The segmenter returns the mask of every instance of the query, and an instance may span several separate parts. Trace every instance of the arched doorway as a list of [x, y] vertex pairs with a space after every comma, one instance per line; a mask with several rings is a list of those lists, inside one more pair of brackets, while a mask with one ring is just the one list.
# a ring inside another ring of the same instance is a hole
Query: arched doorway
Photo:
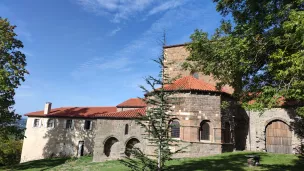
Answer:
[[125, 152], [126, 156], [130, 157], [131, 155], [131, 151], [134, 147], [139, 148], [137, 146], [139, 145], [140, 141], [139, 140], [135, 138], [131, 138], [126, 144], [126, 148]]
[[105, 143], [104, 144], [104, 153], [108, 158], [111, 154], [111, 151], [113, 147], [114, 144], [118, 142], [118, 140], [114, 137], [110, 137], [112, 138], [107, 139]]
[[285, 123], [279, 120], [275, 120], [271, 122], [266, 126], [266, 146], [267, 152], [276, 153], [292, 153], [292, 134], [288, 125]]

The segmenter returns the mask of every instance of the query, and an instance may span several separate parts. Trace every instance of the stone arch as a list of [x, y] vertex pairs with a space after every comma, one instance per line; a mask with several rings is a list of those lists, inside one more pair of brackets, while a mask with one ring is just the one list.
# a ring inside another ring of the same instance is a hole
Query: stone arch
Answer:
[[198, 131], [198, 139], [199, 141], [203, 140], [204, 141], [211, 141], [212, 129], [213, 126], [211, 122], [209, 121], [211, 120], [202, 120], [200, 123]]
[[267, 152], [276, 153], [292, 153], [292, 133], [290, 125], [285, 121], [280, 118], [272, 118], [272, 119], [266, 122], [267, 123], [265, 127], [265, 144], [266, 150]]
[[113, 155], [113, 151], [114, 153], [114, 157], [116, 153], [115, 152], [119, 151], [119, 148], [117, 147], [118, 141], [118, 139], [112, 136], [110, 137], [108, 137], [104, 142], [104, 154], [108, 157], [112, 155]]
[[131, 156], [131, 150], [134, 148], [139, 148], [140, 150], [140, 141], [135, 137], [131, 137], [126, 141], [125, 146], [125, 155], [129, 157]]
[[265, 126], [265, 130], [266, 132], [266, 128], [271, 122], [275, 121], [279, 121], [283, 122], [287, 125], [290, 126], [290, 124], [286, 119], [279, 117], [274, 117], [272, 118], [267, 120], [265, 123], [264, 128]]

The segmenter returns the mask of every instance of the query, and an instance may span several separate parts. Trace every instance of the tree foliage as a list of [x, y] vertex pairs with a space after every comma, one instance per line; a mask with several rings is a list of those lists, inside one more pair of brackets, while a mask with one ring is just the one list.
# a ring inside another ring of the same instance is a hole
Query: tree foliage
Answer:
[[[146, 98], [142, 99], [147, 103], [146, 115], [139, 118], [137, 122], [143, 129], [145, 133], [143, 134], [144, 138], [148, 141], [150, 148], [155, 148], [154, 154], [146, 154], [138, 148], [130, 149], [131, 157], [127, 157], [127, 159], [121, 162], [133, 170], [143, 171], [141, 170], [156, 170], [160, 171], [166, 169], [166, 162], [171, 159], [172, 155], [178, 153], [182, 152], [186, 147], [181, 148], [177, 150], [173, 150], [169, 147], [178, 147], [178, 141], [170, 137], [171, 129], [174, 125], [169, 124], [175, 116], [172, 113], [172, 105], [176, 104], [176, 99], [171, 96], [174, 92], [169, 92], [164, 89], [166, 85], [171, 84], [174, 79], [170, 79], [164, 72], [166, 67], [163, 62], [165, 58], [163, 50], [161, 57], [154, 61], [160, 65], [161, 71], [158, 78], [150, 76], [145, 79], [150, 89], [148, 89], [141, 85], [141, 87], [146, 95]], [[163, 46], [165, 45], [165, 39], [164, 37]]]
[[18, 137], [22, 137], [23, 130], [16, 125], [16, 122], [21, 119], [21, 115], [16, 114], [14, 110], [13, 110], [15, 90], [24, 80], [24, 76], [29, 72], [25, 69], [26, 63], [26, 58], [24, 54], [20, 50], [20, 48], [23, 48], [23, 43], [16, 38], [16, 33], [14, 32], [15, 26], [10, 25], [7, 19], [2, 19], [0, 16], [0, 138], [9, 139], [10, 136], [13, 135], [18, 138]]
[[0, 147], [0, 166], [3, 165], [7, 166], [17, 164], [20, 162], [21, 153], [22, 149], [22, 142], [21, 140], [7, 139], [1, 139], [0, 137], [1, 142]]
[[[189, 44], [188, 48], [191, 54], [184, 66], [186, 68], [200, 71], [206, 74], [211, 74], [220, 81], [217, 86], [229, 85], [234, 88], [234, 96], [239, 99], [243, 106], [250, 109], [257, 109], [270, 108], [284, 104], [294, 104], [300, 116], [304, 116], [304, 110], [300, 103], [304, 101], [304, 4], [304, 0], [238, 0], [234, 1], [226, 0], [214, 0], [217, 5], [217, 11], [221, 13], [224, 18], [221, 23], [220, 27], [216, 29], [214, 34], [210, 36], [201, 30], [197, 30], [191, 35], [192, 43]], [[226, 19], [231, 16], [232, 20]]]

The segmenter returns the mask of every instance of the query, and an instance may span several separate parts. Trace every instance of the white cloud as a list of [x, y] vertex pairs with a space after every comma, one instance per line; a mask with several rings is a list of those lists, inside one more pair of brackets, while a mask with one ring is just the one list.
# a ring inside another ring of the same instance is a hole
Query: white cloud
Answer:
[[[72, 72], [72, 76], [76, 78], [84, 78], [91, 74], [90, 72], [98, 73], [97, 71], [103, 70], [103, 74], [104, 73], [108, 74], [107, 71], [116, 72], [131, 71], [129, 74], [133, 72], [133, 69], [138, 71], [137, 67], [142, 67], [146, 65], [150, 65], [151, 61], [150, 59], [158, 57], [161, 49], [160, 45], [156, 41], [160, 40], [162, 35], [165, 30], [170, 37], [170, 35], [172, 30], [177, 29], [181, 30], [185, 25], [189, 25], [189, 23], [198, 23], [202, 20], [201, 17], [205, 13], [205, 9], [203, 9], [194, 5], [187, 5], [177, 9], [173, 9], [168, 11], [164, 13], [164, 15], [154, 22], [145, 32], [140, 35], [138, 39], [133, 40], [122, 48], [118, 50], [112, 54], [108, 56], [102, 56], [101, 60], [99, 61], [92, 59], [86, 62], [76, 69]], [[175, 35], [174, 40], [180, 39], [190, 35], [188, 31], [183, 34]], [[156, 75], [158, 71], [145, 71]], [[127, 81], [131, 82], [134, 80], [129, 78]], [[141, 79], [140, 77], [135, 79]], [[177, 42], [180, 43], [185, 43], [183, 42]], [[157, 68], [157, 65], [154, 66]]]
[[144, 13], [143, 17], [144, 16], [148, 14], [148, 15], [152, 15], [166, 10], [172, 9], [182, 4], [181, 2], [185, 0], [171, 0], [164, 3], [162, 0], [77, 0], [77, 3], [82, 6], [85, 10], [95, 13], [96, 15], [109, 16], [111, 17], [111, 21], [115, 23], [119, 23], [122, 20], [126, 20], [133, 16], [134, 15], [140, 13]]
[[101, 70], [116, 69], [114, 70], [126, 69], [126, 66], [130, 65], [132, 63], [130, 59], [126, 57], [119, 57], [121, 58], [117, 58], [112, 60], [105, 61], [98, 65], [98, 69], [99, 67]]
[[113, 36], [117, 34], [117, 32], [118, 32], [122, 29], [119, 27], [115, 28], [117, 29], [112, 30], [109, 34], [109, 36]]
[[157, 13], [158, 13], [171, 9], [175, 8], [183, 4], [182, 1], [176, 0], [169, 0], [171, 1], [167, 1], [157, 6], [156, 6], [149, 11], [148, 15], [153, 15]]

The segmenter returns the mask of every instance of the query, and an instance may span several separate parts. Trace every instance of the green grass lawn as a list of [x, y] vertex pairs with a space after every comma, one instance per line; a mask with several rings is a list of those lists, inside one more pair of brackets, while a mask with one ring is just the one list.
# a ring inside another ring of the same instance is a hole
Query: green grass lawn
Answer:
[[[286, 170], [297, 171], [304, 171], [304, 159], [298, 159], [298, 157], [294, 155], [278, 154], [263, 153], [241, 152], [234, 152], [232, 153], [226, 153], [209, 157], [177, 159], [169, 161], [167, 164], [170, 170], [187, 171], [199, 171], [203, 170], [210, 171], [229, 170], [236, 171], [255, 170], [288, 171]], [[79, 159], [74, 159], [62, 158], [39, 160], [20, 164], [11, 168], [6, 168], [0, 167], [0, 170], [26, 170], [30, 171], [51, 170], [56, 170], [91, 171], [98, 170], [107, 171], [111, 171], [130, 170], [127, 168], [118, 161], [96, 162], [91, 162], [93, 157], [82, 157]], [[247, 167], [247, 160], [245, 156], [243, 156], [249, 154], [259, 154], [261, 157], [261, 165], [257, 167]]]

